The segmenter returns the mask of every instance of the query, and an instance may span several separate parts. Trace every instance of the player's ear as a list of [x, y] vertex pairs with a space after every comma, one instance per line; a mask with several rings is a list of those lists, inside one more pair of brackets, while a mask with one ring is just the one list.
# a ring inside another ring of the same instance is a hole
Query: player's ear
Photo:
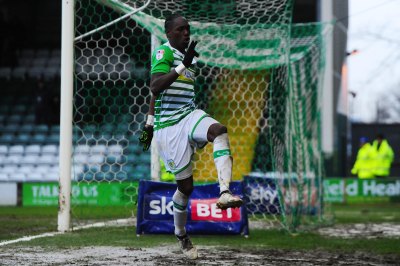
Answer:
[[169, 41], [170, 38], [170, 31], [169, 29], [166, 33], [166, 36]]

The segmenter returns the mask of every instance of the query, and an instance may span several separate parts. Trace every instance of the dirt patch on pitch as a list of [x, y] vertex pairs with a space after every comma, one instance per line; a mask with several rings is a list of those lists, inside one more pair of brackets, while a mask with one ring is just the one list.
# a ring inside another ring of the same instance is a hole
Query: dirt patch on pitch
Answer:
[[50, 250], [39, 248], [2, 248], [0, 254], [0, 265], [145, 265], [219, 265], [328, 265], [398, 265], [400, 256], [382, 256], [363, 253], [342, 254], [332, 253], [324, 251], [293, 251], [269, 249], [250, 250], [227, 249], [205, 246], [199, 246], [199, 259], [193, 261], [185, 259], [175, 245], [152, 248], [139, 248], [107, 247], [89, 247], [77, 249]]
[[375, 224], [342, 224], [327, 228], [322, 228], [318, 230], [319, 234], [331, 237], [352, 238], [365, 238], [369, 239], [380, 238], [400, 238], [400, 224], [385, 223]]

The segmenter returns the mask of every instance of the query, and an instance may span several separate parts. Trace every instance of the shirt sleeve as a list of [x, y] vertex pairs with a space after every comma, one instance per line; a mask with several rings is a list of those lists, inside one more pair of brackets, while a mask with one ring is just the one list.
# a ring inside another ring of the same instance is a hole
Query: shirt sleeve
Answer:
[[174, 59], [172, 51], [169, 47], [165, 46], [160, 46], [159, 48], [155, 50], [152, 56], [151, 73], [151, 74], [158, 73], [169, 73], [171, 68], [173, 64]]

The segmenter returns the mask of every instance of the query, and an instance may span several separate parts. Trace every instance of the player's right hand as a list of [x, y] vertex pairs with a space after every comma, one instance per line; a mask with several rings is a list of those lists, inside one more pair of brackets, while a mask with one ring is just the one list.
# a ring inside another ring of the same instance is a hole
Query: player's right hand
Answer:
[[191, 41], [191, 42], [188, 47], [185, 54], [184, 58], [182, 62], [185, 67], [188, 68], [189, 68], [192, 63], [192, 61], [195, 56], [198, 57], [199, 55], [195, 50], [195, 48], [198, 42], [196, 41]]
[[143, 143], [143, 151], [147, 151], [149, 148], [151, 144], [153, 136], [153, 126], [149, 125], [145, 125], [139, 137], [139, 141], [142, 145]]

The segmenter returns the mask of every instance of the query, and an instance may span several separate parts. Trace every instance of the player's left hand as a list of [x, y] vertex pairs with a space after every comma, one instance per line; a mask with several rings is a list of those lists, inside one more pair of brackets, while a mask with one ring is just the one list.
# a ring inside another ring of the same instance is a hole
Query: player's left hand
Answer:
[[147, 151], [149, 148], [151, 144], [153, 136], [153, 130], [154, 132], [153, 126], [149, 125], [145, 125], [139, 137], [139, 142], [143, 144], [143, 151]]

